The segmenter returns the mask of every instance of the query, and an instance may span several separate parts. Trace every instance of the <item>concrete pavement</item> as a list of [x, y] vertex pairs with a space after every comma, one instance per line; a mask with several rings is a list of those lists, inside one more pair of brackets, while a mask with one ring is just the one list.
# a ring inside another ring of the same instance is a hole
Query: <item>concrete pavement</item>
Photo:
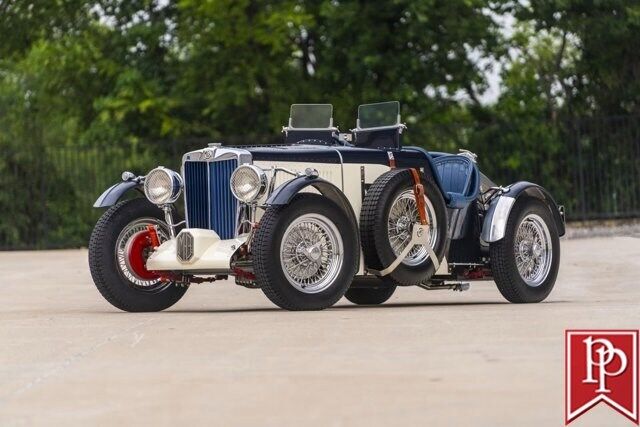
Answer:
[[[0, 253], [0, 425], [175, 425], [224, 425], [299, 426], [384, 425], [563, 426], [563, 341], [565, 328], [640, 328], [640, 237], [627, 237], [563, 240], [560, 278], [546, 303], [514, 306], [503, 301], [492, 282], [473, 283], [470, 291], [459, 293], [400, 288], [388, 303], [378, 307], [357, 307], [343, 300], [335, 308], [320, 312], [286, 312], [273, 307], [259, 290], [248, 290], [229, 283], [194, 285], [177, 305], [165, 312], [146, 314], [121, 313], [104, 301], [90, 281], [85, 250]], [[602, 404], [571, 424], [576, 426], [629, 425], [629, 421]]]

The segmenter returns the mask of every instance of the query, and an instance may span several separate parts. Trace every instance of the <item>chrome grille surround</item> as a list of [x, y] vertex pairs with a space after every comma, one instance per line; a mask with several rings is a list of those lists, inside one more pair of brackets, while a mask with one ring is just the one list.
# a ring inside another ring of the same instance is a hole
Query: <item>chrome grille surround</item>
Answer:
[[176, 246], [177, 257], [179, 261], [185, 263], [191, 261], [194, 255], [194, 240], [193, 235], [189, 232], [185, 230], [179, 233], [177, 237]]
[[219, 147], [215, 146], [187, 153], [183, 156], [181, 172], [185, 182], [185, 211], [188, 228], [201, 228], [214, 230], [223, 239], [229, 239], [237, 237], [242, 209], [238, 200], [232, 195], [229, 180], [231, 174], [239, 165], [252, 163], [252, 156], [249, 151], [236, 148]]

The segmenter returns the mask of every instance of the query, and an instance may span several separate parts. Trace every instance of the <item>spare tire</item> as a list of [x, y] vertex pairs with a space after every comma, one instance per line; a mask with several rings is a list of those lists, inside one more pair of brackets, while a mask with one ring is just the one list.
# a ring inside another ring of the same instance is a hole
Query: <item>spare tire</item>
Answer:
[[[360, 218], [360, 228], [362, 248], [366, 267], [380, 271], [391, 265], [411, 239], [413, 225], [419, 223], [419, 216], [413, 188], [414, 184], [411, 172], [407, 169], [394, 169], [383, 174], [372, 184], [364, 198]], [[427, 216], [430, 226], [430, 242], [439, 262], [443, 259], [448, 246], [447, 227], [447, 214], [444, 200], [440, 191], [431, 177], [426, 177], [421, 173], [422, 184], [424, 185]], [[383, 278], [397, 285], [416, 285], [429, 279], [437, 272], [426, 248], [422, 246], [415, 246], [396, 269]]]

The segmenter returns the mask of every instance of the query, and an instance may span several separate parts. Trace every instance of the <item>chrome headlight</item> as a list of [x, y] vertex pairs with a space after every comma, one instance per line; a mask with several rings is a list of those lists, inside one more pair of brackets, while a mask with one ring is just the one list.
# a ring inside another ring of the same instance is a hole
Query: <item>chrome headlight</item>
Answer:
[[230, 181], [231, 190], [235, 197], [242, 202], [246, 203], [250, 203], [258, 199], [266, 190], [268, 181], [265, 172], [257, 166], [251, 165], [242, 165], [235, 170], [231, 176]]
[[178, 173], [163, 167], [159, 167], [152, 170], [146, 175], [144, 183], [144, 191], [146, 196], [149, 201], [157, 205], [173, 203], [177, 200], [180, 195], [183, 185], [182, 177]]

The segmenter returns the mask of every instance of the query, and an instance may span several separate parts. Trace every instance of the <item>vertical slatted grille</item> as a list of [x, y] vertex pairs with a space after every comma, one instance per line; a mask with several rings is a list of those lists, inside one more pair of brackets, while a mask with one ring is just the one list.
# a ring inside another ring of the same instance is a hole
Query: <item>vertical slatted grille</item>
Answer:
[[212, 162], [186, 161], [184, 170], [185, 178], [185, 196], [187, 211], [187, 223], [190, 228], [212, 229], [223, 239], [233, 238], [235, 233], [237, 210], [237, 202], [230, 189], [229, 184], [230, 176], [239, 164], [236, 159]]
[[210, 179], [210, 198], [211, 202], [210, 217], [211, 228], [223, 239], [229, 239], [235, 237], [235, 232], [237, 209], [237, 202], [230, 189], [230, 178], [233, 172], [237, 167], [237, 160], [233, 159], [209, 163]]
[[188, 216], [187, 221], [189, 228], [196, 228], [209, 229], [208, 188], [208, 174], [206, 162], [185, 162], [185, 195], [186, 205]]

